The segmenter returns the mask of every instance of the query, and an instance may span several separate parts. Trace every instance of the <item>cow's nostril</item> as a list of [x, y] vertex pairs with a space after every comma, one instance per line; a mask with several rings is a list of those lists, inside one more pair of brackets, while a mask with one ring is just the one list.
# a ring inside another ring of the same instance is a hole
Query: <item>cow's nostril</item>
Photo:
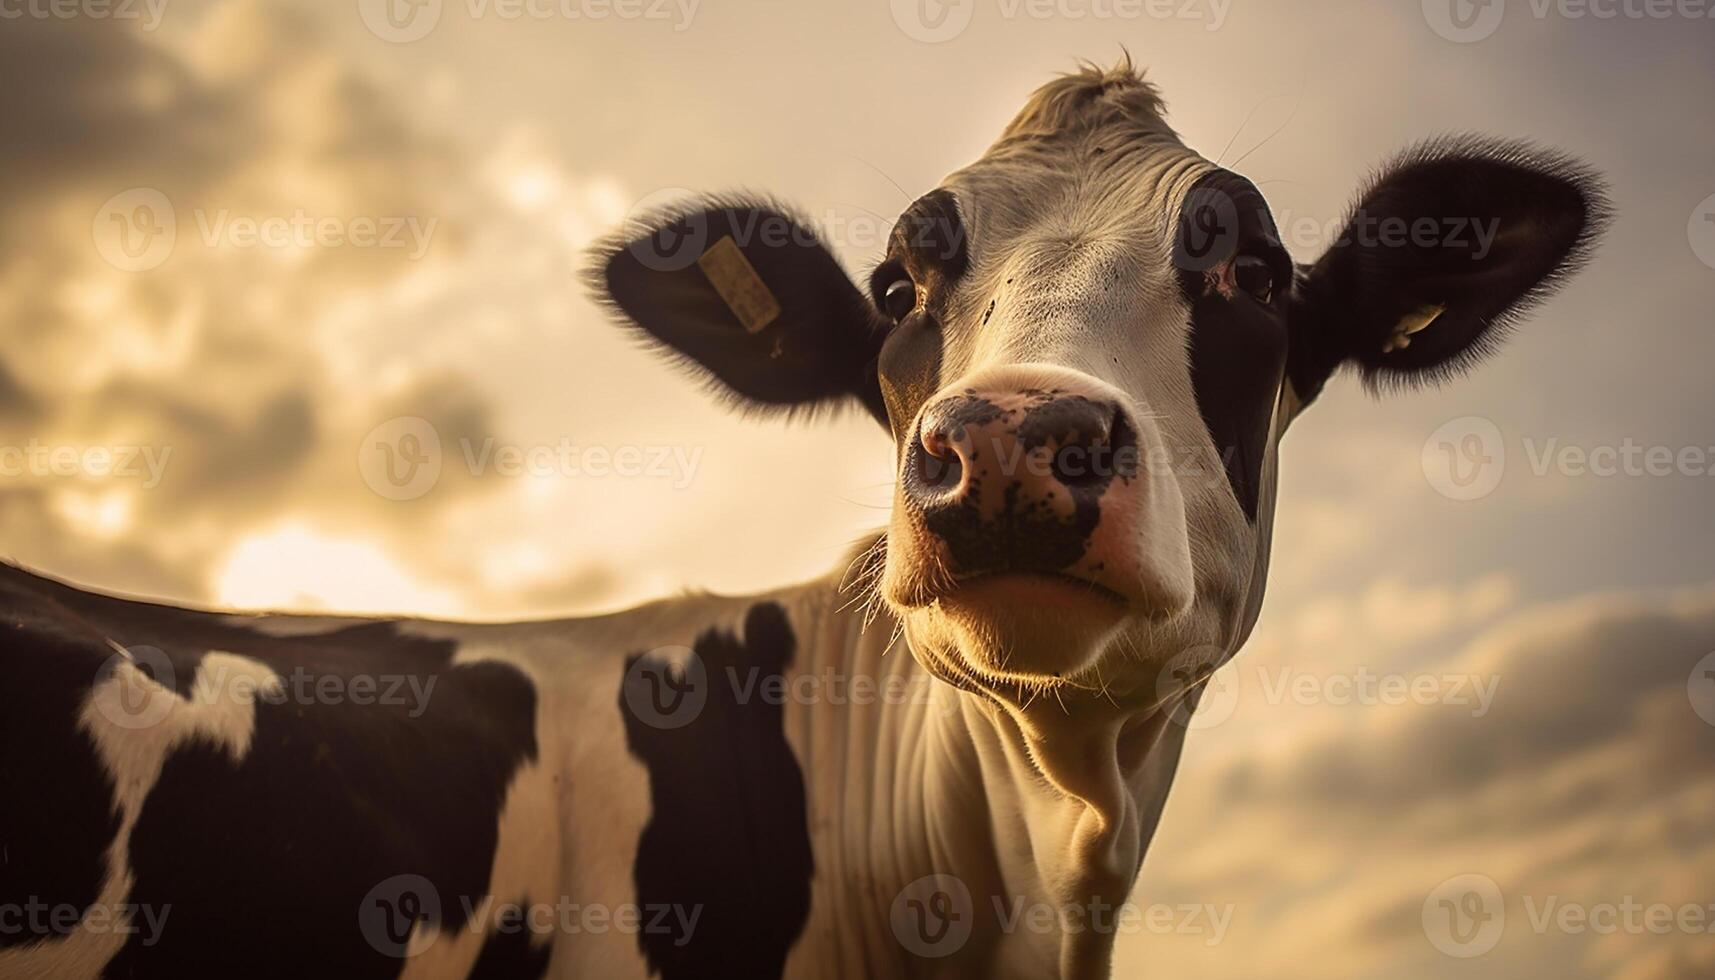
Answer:
[[960, 486], [964, 470], [962, 458], [956, 443], [966, 437], [962, 427], [956, 428], [950, 433], [938, 425], [924, 428], [912, 460], [916, 476], [923, 487], [936, 492], [950, 492]]
[[938, 456], [928, 452], [917, 453], [917, 475], [924, 486], [932, 490], [945, 492], [954, 490], [960, 485], [963, 473], [963, 466], [957, 454]]
[[1053, 458], [1052, 475], [1057, 482], [1070, 488], [1084, 488], [1100, 484], [1106, 479], [1103, 471], [1109, 471], [1105, 442], [1090, 444], [1075, 444], [1061, 447]]
[[1128, 477], [1135, 472], [1135, 436], [1122, 414], [1105, 405], [1099, 414], [1092, 411], [1087, 419], [1081, 420], [1078, 428], [1067, 433], [1066, 440], [1057, 450], [1052, 459], [1052, 477], [1065, 487], [1079, 489], [1103, 486], [1117, 476]]

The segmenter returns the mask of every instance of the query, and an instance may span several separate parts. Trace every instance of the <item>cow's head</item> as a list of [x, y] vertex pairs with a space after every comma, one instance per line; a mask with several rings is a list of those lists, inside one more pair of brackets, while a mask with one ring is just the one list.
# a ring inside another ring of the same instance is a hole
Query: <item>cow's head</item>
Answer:
[[897, 452], [897, 491], [876, 584], [906, 625], [916, 655], [947, 680], [990, 688], [1070, 683], [1142, 690], [1168, 658], [1202, 649], [1211, 665], [1239, 645], [1256, 617], [1267, 563], [1277, 445], [1286, 427], [1341, 367], [1353, 367], [1378, 390], [1449, 377], [1495, 347], [1505, 327], [1581, 261], [1605, 215], [1598, 182], [1569, 159], [1519, 143], [1442, 139], [1409, 150], [1382, 170], [1358, 198], [1343, 233], [1311, 264], [1296, 264], [1281, 243], [1268, 205], [1253, 183], [1186, 148], [1163, 120], [1157, 93], [1128, 66], [1062, 77], [1039, 90], [988, 153], [912, 204], [899, 219], [884, 258], [863, 284], [854, 284], [806, 222], [774, 202], [727, 197], [652, 216], [604, 245], [594, 279], [627, 318], [746, 405], [793, 409], [856, 401], [892, 432]]

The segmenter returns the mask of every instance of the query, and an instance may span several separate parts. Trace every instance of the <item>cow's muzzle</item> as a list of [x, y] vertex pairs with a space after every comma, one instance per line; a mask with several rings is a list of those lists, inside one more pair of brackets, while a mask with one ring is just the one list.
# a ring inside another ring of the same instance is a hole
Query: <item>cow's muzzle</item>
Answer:
[[916, 511], [922, 529], [940, 546], [947, 570], [956, 581], [1009, 573], [1060, 576], [1086, 583], [1095, 591], [1123, 595], [1088, 561], [1102, 536], [1130, 534], [1130, 510], [1120, 502], [1139, 476], [1139, 444], [1136, 427], [1118, 402], [1095, 393], [1054, 387], [1003, 390], [965, 389], [933, 401], [921, 414], [918, 429], [903, 455], [901, 480], [902, 504]]

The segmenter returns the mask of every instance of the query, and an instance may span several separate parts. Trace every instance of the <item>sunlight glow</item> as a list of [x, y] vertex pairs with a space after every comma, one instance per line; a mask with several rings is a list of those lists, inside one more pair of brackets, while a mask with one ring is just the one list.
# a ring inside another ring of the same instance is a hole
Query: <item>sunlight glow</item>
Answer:
[[456, 593], [424, 584], [396, 565], [379, 545], [360, 540], [329, 535], [301, 523], [288, 523], [239, 541], [213, 576], [213, 591], [221, 605], [244, 609], [281, 609], [363, 613], [407, 613], [442, 616], [458, 615], [466, 608]]

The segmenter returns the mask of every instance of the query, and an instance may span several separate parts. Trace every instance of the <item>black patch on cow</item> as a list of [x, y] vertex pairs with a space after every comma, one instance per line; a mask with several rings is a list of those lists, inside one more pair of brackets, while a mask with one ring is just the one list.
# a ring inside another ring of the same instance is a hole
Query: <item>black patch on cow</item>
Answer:
[[531, 932], [522, 918], [507, 917], [502, 919], [503, 930], [492, 933], [487, 937], [467, 980], [538, 980], [546, 974], [552, 951], [551, 944], [534, 945]]
[[[7, 677], [35, 676], [35, 686], [65, 702], [82, 700], [106, 657], [106, 637], [130, 647], [148, 644], [167, 652], [179, 691], [187, 691], [213, 649], [261, 660], [287, 681], [287, 698], [257, 701], [251, 750], [239, 764], [221, 747], [201, 741], [184, 742], [169, 755], [130, 835], [131, 903], [169, 912], [160, 935], [133, 934], [106, 970], [108, 976], [395, 976], [404, 962], [373, 944], [359, 927], [360, 906], [371, 890], [396, 875], [421, 875], [435, 888], [443, 931], [459, 928], [488, 889], [504, 795], [519, 767], [536, 758], [534, 685], [514, 666], [493, 662], [452, 665], [456, 643], [401, 635], [395, 623], [373, 622], [308, 636], [272, 637], [222, 616], [99, 596], [5, 568], [0, 584], [25, 583], [39, 605], [68, 612], [58, 634], [91, 637], [67, 651], [42, 643], [7, 649], [29, 667]], [[67, 767], [66, 788], [48, 790], [80, 808], [53, 815], [70, 827], [52, 858], [65, 891], [89, 878], [88, 831], [78, 821], [109, 820], [112, 796], [71, 788], [88, 782], [89, 750], [63, 740], [47, 746], [55, 772]], [[357, 703], [351, 680], [362, 675], [378, 679], [373, 703]], [[323, 678], [337, 679], [338, 697], [315, 694]], [[42, 830], [24, 825], [22, 839], [41, 839]], [[21, 785], [10, 770], [3, 784], [9, 793]]]
[[[751, 409], [810, 410], [855, 398], [879, 421], [886, 422], [875, 374], [876, 356], [891, 324], [879, 315], [807, 222], [775, 202], [716, 198], [654, 216], [599, 245], [589, 278], [592, 287], [649, 340], [716, 382], [718, 391]], [[781, 308], [778, 316], [754, 332], [747, 330], [696, 260], [724, 238], [730, 237]]]
[[953, 290], [969, 269], [968, 235], [953, 193], [939, 188], [916, 200], [898, 219], [890, 237], [887, 258], [871, 273], [869, 290], [878, 310], [884, 310], [885, 290], [900, 277], [909, 277], [923, 298], [921, 307], [896, 325], [882, 347], [876, 370], [888, 418], [896, 439], [902, 440], [920, 408], [939, 390], [943, 351], [942, 327]]
[[[1288, 357], [1285, 310], [1292, 280], [1291, 262], [1280, 244], [1266, 203], [1248, 179], [1217, 169], [1201, 178], [1188, 194], [1180, 216], [1175, 256], [1181, 288], [1191, 308], [1189, 346], [1190, 373], [1198, 408], [1237, 501], [1250, 521], [1256, 521], [1261, 489], [1261, 472], [1268, 448], [1270, 423]], [[1267, 262], [1274, 271], [1274, 292], [1267, 303], [1241, 290], [1219, 288], [1220, 271], [1237, 256], [1253, 256]]]
[[[1602, 179], [1588, 167], [1566, 155], [1525, 142], [1450, 135], [1411, 147], [1381, 168], [1358, 199], [1343, 231], [1324, 255], [1305, 269], [1293, 298], [1290, 378], [1302, 402], [1309, 403], [1341, 364], [1355, 365], [1372, 388], [1438, 381], [1450, 377], [1497, 349], [1511, 325], [1584, 265], [1612, 214]], [[1433, 323], [1402, 347], [1388, 343], [1404, 316], [1426, 306], [1445, 307]]]
[[505, 791], [519, 767], [536, 756], [534, 687], [515, 667], [494, 663], [422, 665], [421, 677], [438, 677], [420, 717], [410, 718], [408, 706], [304, 703], [257, 704], [255, 737], [246, 760], [236, 766], [222, 747], [189, 744], [169, 757], [132, 833], [133, 902], [172, 908], [171, 919], [154, 947], [130, 941], [113, 963], [113, 970], [165, 977], [215, 971], [237, 975], [388, 974], [399, 961], [374, 948], [358, 926], [360, 906], [373, 888], [395, 875], [421, 875], [437, 892], [443, 932], [466, 925], [466, 897], [475, 903], [487, 892]]
[[[967, 234], [955, 196], [945, 189], [937, 189], [921, 197], [906, 209], [897, 220], [890, 236], [888, 255], [905, 262], [919, 286], [939, 287], [944, 300], [945, 288], [959, 282], [968, 269], [969, 253]], [[938, 290], [931, 287], [930, 295], [932, 300]]]
[[[646, 927], [654, 910], [671, 908], [699, 916], [689, 936], [679, 935], [678, 915], [663, 915], [655, 928], [644, 928], [637, 939], [652, 971], [669, 980], [712, 977], [781, 977], [788, 952], [808, 920], [813, 867], [803, 777], [784, 732], [779, 692], [769, 696], [769, 684], [779, 685], [797, 644], [783, 608], [763, 602], [748, 610], [742, 639], [714, 629], [698, 637], [693, 648], [704, 669], [708, 691], [705, 702], [693, 720], [676, 728], [657, 727], [633, 713], [623, 688], [618, 700], [631, 753], [648, 767], [652, 813], [640, 836], [633, 876]], [[627, 678], [644, 653], [626, 657]]]
[[939, 390], [943, 350], [943, 335], [937, 323], [927, 313], [918, 313], [909, 317], [896, 328], [882, 349], [878, 364], [878, 375], [890, 425], [897, 440], [905, 441], [919, 410]]
[[[82, 629], [57, 606], [27, 586], [28, 575], [0, 565], [0, 677], [4, 678], [5, 707], [0, 708], [0, 883], [0, 907], [22, 911], [30, 901], [55, 908], [85, 909], [97, 899], [106, 870], [105, 852], [118, 829], [119, 818], [113, 807], [113, 787], [91, 742], [76, 724], [80, 708], [113, 652], [94, 635]], [[0, 930], [0, 949], [52, 939], [60, 934], [32, 931], [27, 921], [24, 928]]]

